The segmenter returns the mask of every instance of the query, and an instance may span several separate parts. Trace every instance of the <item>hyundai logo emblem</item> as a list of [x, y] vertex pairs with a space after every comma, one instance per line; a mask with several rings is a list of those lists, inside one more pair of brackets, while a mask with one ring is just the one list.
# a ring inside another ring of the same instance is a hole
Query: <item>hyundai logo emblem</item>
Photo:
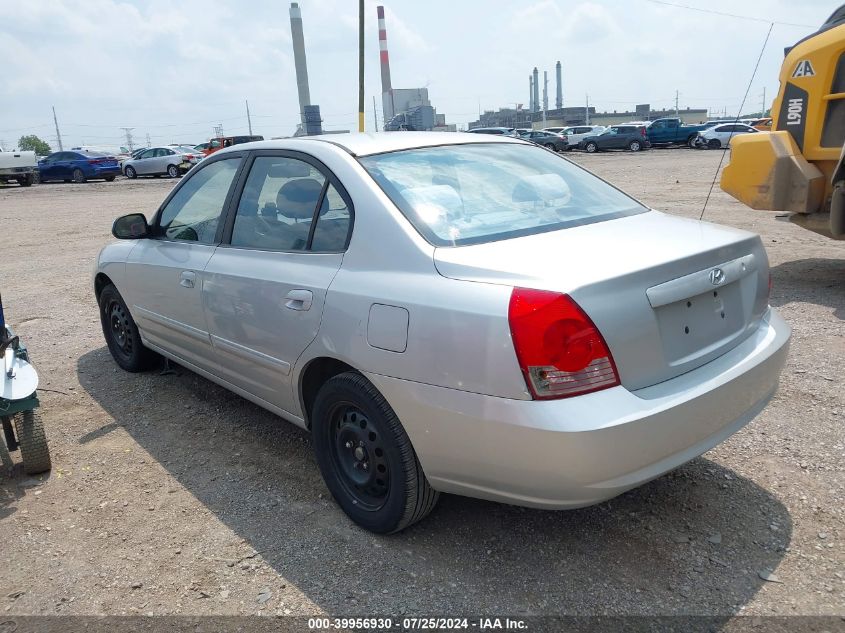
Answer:
[[719, 268], [715, 268], [709, 272], [709, 279], [711, 283], [715, 286], [721, 285], [725, 282], [726, 276], [723, 270]]

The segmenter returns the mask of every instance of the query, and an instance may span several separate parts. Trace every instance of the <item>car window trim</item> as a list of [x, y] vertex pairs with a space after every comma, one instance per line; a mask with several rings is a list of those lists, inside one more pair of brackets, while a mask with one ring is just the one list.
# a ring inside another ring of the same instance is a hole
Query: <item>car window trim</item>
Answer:
[[[222, 160], [239, 159], [240, 163], [221, 210], [220, 219], [225, 220], [236, 186], [234, 186], [241, 178], [245, 162], [243, 156], [247, 153], [239, 151], [217, 155], [203, 160], [197, 167], [190, 170], [171, 191], [157, 210], [150, 225], [152, 235], [150, 239], [179, 243], [196, 244], [201, 244], [195, 241], [171, 239], [160, 233], [160, 219], [163, 211], [175, 195], [197, 174], [211, 165]], [[202, 244], [208, 246], [217, 246], [221, 243], [223, 228], [222, 220], [218, 225], [214, 240], [211, 244]]]
[[[228, 204], [226, 220], [222, 227], [222, 234], [218, 243], [218, 247], [267, 252], [307, 254], [330, 254], [345, 253], [348, 248], [354, 228], [354, 207], [350, 196], [338, 178], [323, 162], [309, 154], [294, 150], [270, 149], [244, 151], [247, 156], [243, 163], [242, 171], [232, 197]], [[232, 245], [231, 240], [237, 211], [249, 173], [255, 160], [260, 157], [283, 157], [301, 160], [309, 164], [320, 172], [326, 178], [314, 212], [305, 249], [295, 250], [287, 250], [272, 248], [248, 247]], [[349, 215], [350, 223], [345, 242], [341, 250], [316, 251], [311, 249], [312, 242], [321, 206], [330, 183], [343, 199], [346, 204]]]

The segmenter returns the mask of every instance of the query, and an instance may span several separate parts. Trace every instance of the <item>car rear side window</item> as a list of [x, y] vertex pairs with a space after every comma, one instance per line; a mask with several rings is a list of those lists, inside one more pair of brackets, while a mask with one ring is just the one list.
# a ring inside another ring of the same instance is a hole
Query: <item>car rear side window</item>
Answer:
[[326, 184], [326, 177], [315, 167], [305, 161], [288, 157], [271, 157], [261, 156], [254, 160], [238, 206], [231, 238], [231, 245], [236, 247], [288, 251], [306, 250], [312, 223]]
[[393, 152], [360, 158], [362, 165], [421, 234], [434, 246], [455, 246], [486, 242], [560, 229], [645, 212], [646, 208], [620, 191], [567, 160], [536, 146], [492, 142], [482, 144], [450, 145]]
[[215, 161], [203, 167], [180, 187], [161, 212], [158, 224], [160, 234], [167, 239], [195, 242], [206, 244], [214, 243], [221, 214], [229, 191], [231, 187], [241, 159], [237, 157]]

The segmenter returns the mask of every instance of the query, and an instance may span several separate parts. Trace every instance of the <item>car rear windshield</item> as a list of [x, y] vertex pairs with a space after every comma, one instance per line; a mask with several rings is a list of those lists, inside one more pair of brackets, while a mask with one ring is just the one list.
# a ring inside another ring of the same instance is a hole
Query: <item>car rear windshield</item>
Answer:
[[450, 145], [399, 151], [360, 158], [363, 166], [425, 239], [435, 246], [456, 246], [488, 242], [555, 230], [617, 218], [644, 212], [646, 208], [625, 194], [583, 169], [545, 149], [526, 144], [485, 143], [481, 144]]

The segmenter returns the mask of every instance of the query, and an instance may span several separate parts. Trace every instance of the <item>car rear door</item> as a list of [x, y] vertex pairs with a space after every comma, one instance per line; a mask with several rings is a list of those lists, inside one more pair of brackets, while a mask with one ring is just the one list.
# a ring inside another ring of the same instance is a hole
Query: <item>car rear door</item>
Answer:
[[183, 181], [166, 200], [153, 223], [153, 238], [139, 241], [126, 260], [126, 288], [120, 288], [145, 342], [170, 353], [183, 361], [213, 373], [214, 359], [202, 304], [202, 290], [204, 270], [222, 235], [222, 213], [230, 201], [242, 159], [242, 154], [230, 154], [208, 162]]
[[321, 163], [299, 152], [256, 152], [236, 207], [233, 203], [223, 242], [206, 265], [203, 295], [212, 344], [223, 378], [262, 400], [286, 411], [294, 412], [298, 409], [290, 380], [291, 370], [306, 347], [317, 336], [327, 291], [342, 262], [351, 226], [352, 209], [350, 200], [339, 182]]

